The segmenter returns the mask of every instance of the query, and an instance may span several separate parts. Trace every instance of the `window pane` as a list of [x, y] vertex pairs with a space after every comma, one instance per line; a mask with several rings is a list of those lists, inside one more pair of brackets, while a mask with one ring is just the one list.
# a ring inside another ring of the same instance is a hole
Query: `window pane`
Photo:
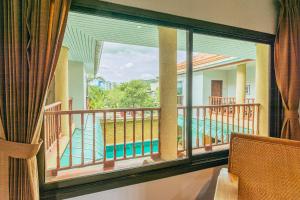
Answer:
[[269, 75], [268, 71], [269, 67], [269, 46], [262, 44], [210, 36], [199, 34], [194, 34], [193, 53], [193, 115], [192, 126], [193, 130], [192, 135], [193, 154], [197, 154], [207, 152], [221, 150], [228, 148], [231, 133], [235, 132], [243, 134], [268, 135], [268, 93], [269, 87], [268, 83]]
[[45, 110], [44, 131], [46, 143], [46, 181], [53, 181], [85, 175], [148, 165], [185, 158], [185, 148], [186, 138], [185, 129], [186, 125], [185, 102], [185, 67], [183, 66], [186, 61], [186, 31], [165, 27], [70, 12], [62, 48], [53, 81], [51, 85]]

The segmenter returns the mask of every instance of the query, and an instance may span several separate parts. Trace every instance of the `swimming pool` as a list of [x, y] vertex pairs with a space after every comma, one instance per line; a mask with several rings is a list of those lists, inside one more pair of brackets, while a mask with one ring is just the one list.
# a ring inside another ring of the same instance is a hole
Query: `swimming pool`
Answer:
[[[85, 116], [84, 141], [84, 163], [92, 162], [93, 158], [93, 128], [92, 115]], [[81, 164], [82, 144], [82, 138], [81, 129], [77, 128], [73, 131], [72, 142], [72, 165], [76, 165]], [[100, 160], [104, 158], [102, 130], [100, 120], [96, 116], [95, 125], [95, 156], [96, 160]], [[222, 122], [215, 123], [217, 122], [213, 120], [205, 120], [205, 132], [207, 135], [210, 131], [211, 126], [211, 134], [213, 138], [217, 134], [220, 139], [222, 132]], [[68, 144], [65, 149], [61, 157], [60, 162], [60, 166], [65, 167], [69, 166], [70, 144]], [[237, 131], [239, 127], [230, 125], [228, 127], [226, 123], [223, 123], [223, 137], [226, 142], [228, 136], [233, 130]], [[196, 118], [193, 118], [192, 123], [192, 143], [193, 147], [196, 147], [197, 133], [197, 122]], [[106, 159], [114, 159], [114, 145], [106, 145]], [[124, 144], [116, 144], [116, 154], [117, 158], [124, 158]], [[128, 142], [126, 145], [126, 158], [133, 157], [133, 152], [134, 146], [132, 142]], [[199, 120], [199, 144], [202, 144], [202, 137], [204, 130], [204, 120]], [[150, 147], [150, 141], [144, 141], [144, 155], [150, 155], [151, 148]], [[136, 156], [142, 155], [142, 142], [136, 142], [135, 145], [136, 152]], [[153, 153], [158, 153], [159, 142], [157, 139], [152, 141]], [[183, 128], [183, 117], [179, 115], [178, 118], [178, 125]], [[244, 130], [246, 133], [248, 130], [246, 127]], [[239, 131], [242, 131], [241, 127]], [[251, 129], [248, 131], [251, 132]]]

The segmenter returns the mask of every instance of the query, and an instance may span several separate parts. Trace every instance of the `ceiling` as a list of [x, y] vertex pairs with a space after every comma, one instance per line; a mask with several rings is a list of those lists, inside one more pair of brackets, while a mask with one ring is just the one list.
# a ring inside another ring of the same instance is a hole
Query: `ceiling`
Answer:
[[[99, 71], [102, 48], [104, 42], [110, 42], [135, 45], [150, 47], [158, 47], [158, 26], [127, 21], [78, 13], [70, 12], [69, 15], [63, 45], [69, 47], [69, 59], [86, 63], [85, 64], [87, 73], [91, 74], [95, 74]], [[195, 52], [221, 55], [239, 58], [240, 59], [255, 59], [256, 50], [255, 43], [230, 39], [199, 34], [194, 34], [193, 38], [194, 42], [193, 48]], [[178, 50], [184, 51], [186, 48], [186, 30], [177, 30], [177, 40]]]

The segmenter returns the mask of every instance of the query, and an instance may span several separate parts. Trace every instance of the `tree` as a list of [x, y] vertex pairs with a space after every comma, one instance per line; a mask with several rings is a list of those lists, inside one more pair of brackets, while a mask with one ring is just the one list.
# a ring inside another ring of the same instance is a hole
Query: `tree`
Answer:
[[108, 108], [118, 108], [122, 107], [122, 100], [124, 96], [124, 92], [120, 90], [120, 89], [118, 86], [114, 88], [111, 90], [106, 91], [108, 92], [107, 97], [105, 102], [105, 106]]
[[107, 96], [107, 92], [103, 90], [99, 87], [95, 86], [89, 86], [88, 93], [89, 91], [89, 107], [92, 109], [100, 109], [104, 107], [106, 103], [105, 103]]
[[156, 90], [155, 95], [151, 94], [151, 90], [150, 83], [140, 80], [134, 80], [127, 82], [115, 87], [110, 90], [104, 90], [97, 86], [89, 86], [89, 104], [91, 109], [112, 108], [129, 108], [148, 107], [152, 107], [156, 106], [157, 102], [158, 95]]
[[121, 103], [122, 107], [136, 108], [137, 107], [152, 107], [156, 104], [154, 104], [155, 100], [151, 95], [151, 89], [150, 84], [144, 81], [140, 80], [134, 80], [127, 82], [120, 85], [120, 89], [124, 94], [124, 95], [121, 100]]

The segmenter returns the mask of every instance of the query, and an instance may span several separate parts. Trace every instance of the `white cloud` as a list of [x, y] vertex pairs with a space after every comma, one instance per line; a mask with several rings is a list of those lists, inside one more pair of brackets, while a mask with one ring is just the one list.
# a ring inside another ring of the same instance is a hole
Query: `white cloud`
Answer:
[[122, 70], [126, 68], [128, 69], [133, 67], [133, 63], [132, 62], [128, 62], [127, 64], [121, 66], [120, 69]]
[[124, 66], [127, 68], [131, 68], [133, 65], [133, 63], [131, 62], [128, 63]]
[[144, 80], [154, 79], [156, 76], [152, 74], [148, 73], [144, 73], [139, 77]]

